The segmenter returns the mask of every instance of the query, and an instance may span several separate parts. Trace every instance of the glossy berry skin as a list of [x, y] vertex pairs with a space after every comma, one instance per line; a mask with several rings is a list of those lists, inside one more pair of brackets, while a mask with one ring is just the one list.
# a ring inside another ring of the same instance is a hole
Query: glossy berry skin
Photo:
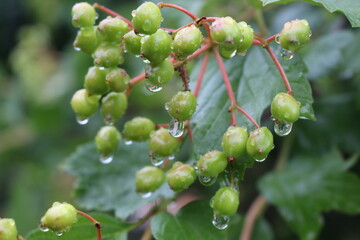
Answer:
[[77, 210], [70, 204], [63, 202], [65, 203], [54, 202], [51, 208], [49, 208], [45, 214], [41, 219], [41, 226], [47, 228], [52, 231], [56, 232], [60, 232], [67, 231], [73, 224], [77, 222]]
[[217, 150], [213, 150], [201, 156], [197, 163], [198, 173], [200, 176], [211, 177], [215, 177], [220, 173], [225, 170], [226, 167], [228, 162], [227, 159], [226, 155], [224, 153]]
[[243, 21], [238, 23], [239, 28], [242, 36], [237, 47], [237, 52], [239, 53], [243, 53], [245, 52], [252, 46], [254, 38], [254, 30], [251, 28], [252, 27], [245, 22]]
[[219, 52], [220, 56], [226, 59], [229, 59], [235, 56], [236, 52], [236, 47], [232, 46], [233, 47], [227, 47], [223, 44], [221, 43], [218, 47]]
[[124, 126], [123, 135], [127, 140], [136, 141], [144, 141], [148, 139], [149, 139], [150, 135], [151, 132], [155, 130], [155, 124], [149, 119], [142, 117], [136, 117], [130, 121], [126, 122]]
[[225, 47], [230, 48], [236, 48], [241, 37], [241, 33], [239, 27], [237, 23], [233, 18], [229, 17], [221, 17], [223, 18], [218, 18], [211, 26], [211, 35], [214, 40], [220, 43], [224, 44]]
[[232, 188], [226, 186], [219, 189], [216, 193], [211, 200], [210, 205], [213, 209], [215, 214], [218, 215], [224, 215], [230, 217], [234, 215], [237, 211], [239, 204], [239, 192]]
[[166, 180], [171, 189], [176, 192], [185, 190], [186, 189], [194, 182], [196, 178], [196, 174], [195, 170], [192, 166], [188, 164], [184, 164], [180, 162], [175, 162], [171, 169], [167, 171], [166, 176]]
[[153, 166], [146, 166], [137, 172], [135, 177], [136, 191], [140, 193], [144, 193], [153, 192], [159, 188], [164, 182], [165, 180], [165, 176], [163, 170]]
[[91, 27], [81, 28], [78, 32], [75, 40], [73, 44], [74, 48], [79, 49], [84, 52], [89, 54], [93, 53], [96, 49], [98, 45], [99, 42], [96, 36], [96, 28], [92, 26]]
[[93, 52], [92, 56], [94, 60], [94, 64], [98, 66], [108, 68], [115, 67], [123, 63], [124, 62], [123, 51], [120, 45], [112, 43], [105, 42], [98, 46], [98, 48]]
[[197, 104], [196, 97], [189, 91], [182, 91], [175, 94], [172, 98], [167, 104], [168, 110], [167, 110], [170, 116], [175, 119], [179, 121], [182, 121], [189, 120], [192, 116], [195, 113]]
[[159, 64], [165, 60], [169, 55], [171, 51], [172, 39], [170, 35], [168, 33], [161, 29], [159, 29], [153, 34], [149, 36], [146, 36], [142, 38], [141, 52], [141, 56], [149, 60], [151, 64], [155, 64], [155, 65]]
[[181, 60], [183, 60], [188, 56], [195, 52], [196, 50], [200, 48], [202, 40], [203, 37], [201, 31], [195, 26], [193, 25], [182, 29], [178, 32], [176, 34], [173, 41], [173, 49], [177, 58]]
[[238, 158], [242, 156], [246, 153], [246, 146], [248, 138], [248, 134], [246, 130], [246, 129], [243, 128], [238, 126], [230, 126], [227, 130], [223, 136], [221, 145], [223, 149], [223, 150], [227, 157], [231, 157]]
[[123, 38], [126, 51], [134, 55], [140, 55], [141, 53], [141, 41], [142, 37], [138, 35], [133, 31], [130, 31], [124, 35]]
[[175, 138], [171, 136], [168, 130], [163, 128], [153, 131], [150, 135], [149, 145], [149, 149], [152, 154], [156, 156], [163, 157], [171, 156], [173, 154], [178, 150], [180, 146], [180, 142]]
[[95, 140], [96, 147], [99, 152], [105, 156], [112, 155], [116, 150], [119, 142], [121, 138], [121, 136], [119, 132], [116, 127], [112, 126], [103, 126], [97, 133]]
[[301, 103], [294, 98], [294, 97], [289, 94], [285, 93], [278, 93], [274, 98], [271, 104], [271, 113], [272, 115], [276, 120], [289, 122], [292, 123], [298, 120], [300, 115], [300, 109]]
[[126, 110], [128, 104], [126, 94], [122, 93], [111, 92], [102, 99], [101, 112], [105, 122], [106, 123], [112, 124], [113, 123], [122, 117]]
[[106, 17], [108, 18], [102, 20], [99, 24], [97, 28], [97, 33], [96, 31], [97, 36], [101, 41], [114, 42], [119, 43], [122, 41], [122, 37], [129, 31], [129, 25], [119, 18]]
[[133, 11], [132, 16], [133, 16], [132, 20], [134, 27], [136, 33], [146, 34], [148, 35], [152, 34], [156, 32], [160, 26], [163, 19], [161, 13], [160, 8], [155, 4], [151, 2], [146, 2], [142, 4], [137, 8], [137, 9]]
[[0, 217], [0, 240], [17, 240], [17, 229], [15, 223], [16, 222], [12, 219], [4, 218], [1, 219]]
[[300, 49], [304, 46], [304, 44], [310, 40], [311, 32], [310, 27], [307, 21], [305, 20], [300, 20], [296, 19], [285, 23], [283, 28], [281, 32], [280, 33], [279, 42], [281, 47], [291, 51], [296, 51]]
[[88, 27], [92, 26], [95, 22], [97, 14], [96, 14], [95, 10], [89, 3], [85, 2], [81, 2], [74, 5], [72, 9], [72, 23], [74, 27], [79, 28], [84, 27]]
[[95, 66], [89, 68], [87, 73], [85, 76], [84, 86], [87, 92], [91, 95], [96, 94], [101, 95], [105, 93], [109, 90], [109, 87], [105, 80], [107, 72], [105, 69], [101, 69]]
[[166, 58], [162, 63], [156, 65], [152, 64], [146, 66], [145, 71], [146, 75], [146, 79], [152, 84], [158, 86], [162, 86], [169, 82], [171, 80], [175, 73], [173, 65], [170, 59]]
[[86, 119], [93, 115], [97, 110], [98, 109], [100, 96], [99, 95], [95, 95], [89, 96], [86, 90], [84, 89], [80, 89], [74, 94], [71, 100], [71, 105], [73, 110], [80, 119]]
[[273, 136], [271, 132], [265, 127], [260, 127], [262, 128], [258, 128], [251, 132], [247, 142], [246, 148], [248, 155], [257, 160], [262, 160], [266, 158], [269, 153], [274, 147], [273, 140]]
[[112, 91], [117, 92], [122, 92], [128, 88], [128, 83], [130, 79], [130, 77], [124, 69], [118, 68], [113, 68], [107, 73], [106, 78], [106, 82], [109, 86]]

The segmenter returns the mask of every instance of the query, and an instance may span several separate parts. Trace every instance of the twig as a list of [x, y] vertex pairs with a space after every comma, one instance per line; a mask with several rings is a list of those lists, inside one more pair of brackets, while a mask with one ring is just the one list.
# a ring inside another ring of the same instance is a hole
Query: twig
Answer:
[[196, 21], [198, 18], [197, 16], [188, 10], [175, 4], [167, 3], [160, 2], [160, 3], [156, 4], [160, 7], [159, 8], [167, 7], [176, 9], [184, 13], [190, 17], [194, 20]]
[[206, 68], [208, 64], [210, 55], [209, 53], [206, 53], [203, 59], [203, 60], [199, 73], [198, 78], [196, 82], [196, 85], [194, 91], [194, 96], [197, 97], [198, 97], [201, 87], [202, 82], [205, 74]]
[[110, 15], [111, 16], [115, 17], [119, 17], [120, 18], [130, 26], [130, 28], [133, 28], [133, 23], [129, 20], [121, 15], [113, 11], [102, 5], [97, 4], [99, 3], [94, 3], [93, 6], [95, 9], [98, 9]]
[[102, 239], [101, 232], [101, 227], [102, 229], [100, 222], [99, 222], [95, 219], [86, 213], [81, 211], [77, 210], [77, 214], [78, 214], [85, 217], [86, 218], [90, 221], [93, 222], [95, 227], [97, 231], [97, 240], [101, 240]]
[[259, 124], [243, 109], [239, 106], [237, 105], [236, 104], [236, 109], [242, 113], [246, 117], [251, 121], [256, 128], [260, 128]]

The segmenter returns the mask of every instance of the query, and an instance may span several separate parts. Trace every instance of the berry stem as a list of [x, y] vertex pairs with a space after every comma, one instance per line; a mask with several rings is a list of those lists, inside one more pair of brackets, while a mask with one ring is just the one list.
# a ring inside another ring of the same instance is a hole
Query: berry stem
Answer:
[[275, 34], [272, 36], [266, 39], [265, 41], [269, 43], [275, 40], [275, 39], [278, 34], [277, 32], [276, 34]]
[[101, 240], [102, 238], [101, 231], [101, 227], [102, 229], [100, 222], [99, 222], [95, 219], [86, 213], [81, 211], [77, 210], [77, 214], [78, 214], [85, 217], [86, 218], [93, 223], [96, 228], [97, 232], [97, 240]]
[[199, 73], [194, 92], [194, 96], [197, 97], [198, 97], [201, 87], [202, 82], [205, 74], [206, 68], [208, 64], [210, 55], [209, 53], [206, 53], [204, 56], [203, 60]]
[[115, 17], [119, 17], [125, 22], [132, 28], [133, 28], [133, 25], [131, 21], [119, 14], [113, 11], [102, 5], [97, 4], [99, 3], [94, 3], [93, 6], [96, 9], [98, 9], [110, 15], [111, 16]]
[[176, 9], [184, 13], [190, 17], [194, 20], [196, 21], [198, 18], [197, 16], [188, 10], [175, 4], [167, 3], [165, 3], [161, 2], [156, 5], [160, 8], [167, 7]]
[[240, 107], [241, 106], [236, 105], [236, 109], [242, 113], [246, 117], [251, 121], [256, 128], [260, 128], [259, 124], [254, 120], [254, 118], [249, 115], [245, 110]]
[[126, 96], [129, 96], [131, 92], [132, 87], [141, 82], [145, 79], [145, 73], [146, 72], [142, 73], [133, 78], [129, 81], [127, 90], [126, 91]]
[[276, 57], [274, 53], [271, 48], [267, 45], [268, 46], [264, 47], [267, 51], [271, 57], [275, 64], [282, 78], [288, 94], [292, 95], [294, 94], [291, 87], [288, 79], [282, 67], [282, 66], [279, 61]]
[[225, 67], [221, 57], [217, 49], [214, 49], [213, 51], [219, 67], [221, 72], [228, 96], [231, 106], [230, 110], [231, 112], [231, 125], [236, 125], [236, 117], [233, 106], [237, 106], [236, 101], [234, 94], [229, 78]]
[[263, 45], [263, 43], [256, 39], [253, 40], [253, 45]]
[[155, 125], [156, 129], [163, 128], [168, 128], [169, 126], [169, 124], [157, 124]]

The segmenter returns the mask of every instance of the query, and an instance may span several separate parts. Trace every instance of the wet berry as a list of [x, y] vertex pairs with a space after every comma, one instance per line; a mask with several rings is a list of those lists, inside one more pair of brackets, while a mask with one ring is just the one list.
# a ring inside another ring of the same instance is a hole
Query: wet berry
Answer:
[[0, 218], [0, 239], [3, 240], [17, 240], [17, 230], [15, 222], [13, 219], [5, 218]]
[[201, 46], [202, 38], [203, 37], [201, 31], [195, 26], [193, 25], [182, 29], [178, 32], [176, 34], [173, 41], [173, 49], [177, 58], [181, 60], [183, 60], [197, 50]]
[[146, 77], [147, 80], [153, 85], [158, 86], [162, 86], [170, 81], [174, 75], [174, 68], [172, 63], [170, 59], [165, 59], [164, 61], [157, 65], [153, 64], [147, 65], [145, 69]]
[[227, 158], [225, 154], [224, 153], [217, 150], [213, 150], [201, 156], [197, 162], [197, 168], [199, 172], [197, 173], [201, 176], [212, 177], [216, 177], [220, 173], [225, 170], [226, 167], [228, 162], [227, 163]]
[[184, 121], [190, 119], [194, 113], [195, 113], [197, 104], [196, 97], [189, 91], [183, 91], [179, 92], [174, 96], [172, 98], [167, 104], [168, 110], [169, 115], [173, 118], [179, 121]]
[[163, 170], [153, 166], [146, 166], [137, 172], [135, 177], [136, 191], [140, 193], [147, 193], [152, 192], [156, 190], [163, 184], [165, 180], [165, 176]]
[[122, 37], [129, 31], [129, 25], [119, 18], [107, 17], [107, 18], [102, 20], [99, 24], [97, 28], [97, 32], [96, 32], [98, 37], [101, 41], [114, 42], [120, 43], [122, 41]]
[[274, 147], [273, 140], [273, 136], [269, 129], [265, 127], [260, 127], [262, 128], [258, 128], [251, 132], [249, 137], [247, 143], [246, 147], [248, 155], [258, 161], [263, 161]]
[[155, 65], [159, 64], [165, 60], [169, 55], [171, 51], [172, 39], [170, 35], [168, 33], [161, 29], [159, 29], [153, 34], [149, 36], [146, 36], [142, 38], [141, 52], [141, 56], [149, 60], [151, 64], [155, 64]]
[[117, 148], [119, 142], [121, 138], [121, 136], [119, 132], [116, 127], [112, 126], [103, 126], [97, 133], [96, 137], [95, 138], [95, 142], [97, 150], [104, 156], [106, 156], [113, 155]]
[[113, 68], [107, 73], [106, 78], [106, 82], [109, 86], [112, 91], [117, 92], [122, 92], [128, 88], [128, 83], [130, 79], [130, 77], [124, 69], [118, 68]]
[[150, 35], [156, 32], [160, 26], [163, 19], [162, 18], [161, 12], [159, 7], [155, 4], [151, 2], [146, 2], [142, 4], [137, 8], [137, 9], [132, 12], [133, 19], [132, 20], [134, 27], [135, 31], [138, 33]]
[[246, 130], [246, 129], [243, 128], [238, 126], [232, 126], [227, 129], [227, 130], [223, 136], [221, 145], [226, 156], [229, 157], [239, 158], [240, 157], [246, 153], [246, 146], [248, 138], [248, 134]]
[[73, 44], [74, 48], [77, 49], [78, 49], [86, 53], [90, 54], [94, 52], [98, 46], [98, 42], [99, 43], [97, 36], [96, 38], [96, 28], [92, 26], [91, 27], [81, 28], [78, 32], [75, 40]]
[[310, 27], [307, 21], [308, 20], [300, 20], [296, 19], [285, 23], [283, 28], [279, 35], [279, 42], [281, 47], [288, 50], [292, 51], [296, 51], [303, 47], [305, 43], [309, 41], [311, 36], [311, 32]]
[[125, 94], [121, 93], [111, 92], [102, 99], [101, 112], [104, 119], [105, 123], [110, 124], [112, 124], [123, 116], [124, 113], [127, 108], [127, 98]]
[[162, 157], [166, 157], [171, 155], [175, 153], [179, 148], [180, 147], [180, 143], [176, 138], [172, 137], [167, 129], [161, 128], [155, 131], [154, 131], [150, 134], [149, 147], [150, 152], [154, 155]]
[[294, 97], [289, 94], [285, 93], [278, 93], [274, 98], [271, 104], [271, 113], [272, 115], [276, 120], [289, 122], [292, 123], [298, 120], [300, 115], [300, 109], [301, 103], [294, 98]]
[[80, 2], [82, 3], [77, 3], [73, 6], [72, 11], [72, 22], [73, 26], [79, 28], [84, 27], [88, 27], [92, 26], [95, 22], [97, 15], [94, 8], [89, 3], [85, 2]]
[[41, 219], [41, 226], [49, 229], [52, 231], [56, 232], [60, 232], [67, 231], [76, 221], [77, 223], [77, 211], [72, 205], [68, 203], [63, 202], [65, 203], [54, 202], [51, 208], [49, 208], [45, 214]]
[[186, 189], [194, 182], [196, 178], [196, 174], [195, 170], [192, 166], [188, 164], [184, 164], [180, 162], [175, 162], [171, 169], [166, 173], [166, 180], [172, 190], [177, 191], [181, 191]]
[[125, 139], [133, 141], [144, 141], [148, 139], [149, 139], [150, 135], [151, 132], [155, 130], [155, 124], [149, 119], [142, 117], [136, 117], [130, 121], [126, 122], [124, 126], [123, 135]]
[[89, 68], [87, 73], [85, 77], [84, 86], [87, 92], [91, 95], [96, 94], [101, 95], [105, 93], [109, 90], [109, 87], [105, 80], [105, 79], [107, 72], [107, 71], [94, 66]]
[[210, 202], [210, 206], [213, 208], [215, 216], [216, 215], [222, 215], [230, 217], [236, 213], [239, 205], [239, 192], [236, 190], [232, 188], [228, 187], [221, 187], [216, 193], [213, 197]]

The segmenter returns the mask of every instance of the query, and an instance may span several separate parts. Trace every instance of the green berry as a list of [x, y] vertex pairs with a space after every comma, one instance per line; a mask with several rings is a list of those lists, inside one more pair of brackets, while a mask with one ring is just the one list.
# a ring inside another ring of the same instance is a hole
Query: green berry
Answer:
[[141, 52], [141, 56], [147, 59], [153, 64], [157, 65], [164, 61], [169, 55], [171, 51], [172, 39], [170, 35], [168, 33], [161, 29], [159, 29], [153, 34], [149, 36], [146, 36], [142, 38]]
[[258, 128], [251, 132], [247, 142], [246, 149], [248, 154], [253, 158], [259, 161], [263, 161], [274, 147], [273, 140], [273, 136], [271, 132], [265, 127], [260, 127], [262, 128]]
[[71, 100], [71, 105], [74, 112], [76, 113], [80, 120], [87, 119], [97, 111], [99, 104], [100, 95], [95, 95], [89, 96], [89, 95], [85, 89], [80, 89], [74, 94]]
[[79, 3], [77, 3], [73, 6], [72, 11], [72, 22], [73, 26], [77, 28], [84, 27], [88, 27], [92, 26], [95, 22], [97, 15], [93, 6], [92, 7], [89, 3], [83, 2]]
[[252, 46], [254, 38], [254, 32], [250, 25], [249, 25], [245, 22], [243, 21], [238, 23], [239, 28], [242, 36], [237, 47], [237, 52], [239, 53], [243, 53], [245, 52]]
[[123, 36], [125, 48], [128, 52], [134, 55], [140, 55], [141, 53], [141, 41], [142, 37], [138, 35], [133, 31], [130, 31]]
[[214, 40], [220, 43], [224, 44], [225, 47], [230, 48], [236, 48], [241, 38], [241, 34], [240, 29], [237, 23], [233, 18], [229, 17], [221, 17], [223, 18], [219, 18], [215, 21], [213, 23], [210, 30], [211, 30], [211, 35]]
[[196, 97], [189, 91], [182, 91], [175, 94], [172, 98], [167, 104], [168, 112], [171, 117], [179, 121], [182, 121], [189, 120], [192, 116], [195, 113], [197, 104]]
[[103, 126], [97, 133], [97, 134], [95, 138], [95, 142], [97, 150], [103, 155], [106, 156], [114, 154], [115, 151], [121, 138], [121, 136], [119, 132], [116, 127], [112, 126]]
[[105, 122], [106, 123], [112, 124], [113, 123], [122, 117], [125, 112], [127, 108], [127, 98], [125, 94], [121, 93], [111, 92], [102, 99], [101, 112]]
[[214, 211], [215, 215], [224, 215], [230, 217], [236, 213], [239, 205], [239, 192], [236, 190], [232, 188], [228, 187], [221, 187], [216, 193], [211, 200], [210, 204]]
[[92, 26], [91, 27], [81, 28], [78, 32], [75, 40], [73, 44], [73, 45], [76, 50], [80, 50], [86, 53], [90, 54], [94, 52], [98, 45], [98, 41], [99, 42], [96, 36], [96, 28]]
[[148, 139], [149, 139], [150, 135], [151, 132], [155, 130], [155, 124], [150, 120], [146, 118], [142, 117], [136, 117], [130, 121], [126, 122], [124, 126], [123, 135], [126, 139], [133, 141], [144, 141]]
[[115, 67], [120, 64], [124, 63], [123, 51], [120, 45], [118, 44], [105, 42], [98, 46], [98, 48], [93, 52], [92, 56], [94, 60], [94, 64], [99, 66], [102, 67], [108, 68]]
[[236, 47], [233, 46], [229, 47], [228, 47], [222, 43], [218, 46], [218, 48], [220, 56], [226, 59], [229, 59], [235, 56], [236, 52]]
[[228, 162], [227, 159], [226, 155], [224, 153], [217, 150], [213, 150], [201, 156], [197, 163], [197, 166], [199, 173], [200, 176], [210, 177], [214, 177], [218, 176], [218, 174], [225, 170], [226, 167]]
[[203, 37], [201, 31], [195, 26], [193, 25], [182, 29], [178, 32], [176, 34], [173, 43], [173, 49], [177, 58], [181, 60], [183, 60], [194, 52], [199, 48], [200, 48], [202, 40]]
[[223, 150], [227, 157], [231, 157], [238, 158], [245, 154], [246, 150], [246, 146], [248, 138], [248, 134], [246, 130], [246, 129], [243, 128], [238, 126], [232, 126], [227, 129], [227, 130], [223, 136], [221, 145], [223, 149]]
[[160, 8], [155, 4], [151, 2], [146, 2], [142, 4], [137, 8], [137, 9], [132, 12], [133, 19], [132, 20], [134, 27], [136, 33], [146, 34], [148, 35], [152, 34], [156, 32], [160, 26], [163, 19], [161, 13]]
[[140, 193], [146, 193], [153, 192], [160, 187], [163, 183], [165, 179], [165, 176], [163, 170], [153, 166], [146, 166], [137, 172], [135, 177], [136, 191]]
[[87, 92], [91, 95], [96, 94], [101, 95], [106, 93], [109, 89], [109, 87], [105, 80], [107, 72], [107, 71], [94, 66], [89, 68], [87, 73], [85, 77], [84, 86]]
[[52, 231], [56, 232], [60, 232], [67, 231], [73, 224], [77, 222], [77, 211], [72, 205], [68, 203], [63, 202], [65, 203], [54, 202], [51, 208], [49, 208], [45, 214], [41, 219], [41, 226], [49, 229]]
[[278, 40], [282, 48], [292, 51], [296, 51], [303, 47], [305, 43], [309, 41], [310, 40], [311, 32], [310, 27], [307, 21], [305, 20], [300, 20], [296, 19], [285, 23], [283, 28], [279, 35]]
[[180, 146], [180, 142], [175, 138], [171, 136], [168, 130], [163, 128], [153, 131], [150, 135], [149, 145], [149, 149], [152, 154], [156, 156], [163, 157], [171, 156], [173, 154], [178, 150]]
[[148, 65], [145, 67], [146, 78], [150, 83], [156, 86], [162, 86], [164, 85], [171, 80], [175, 72], [174, 73], [174, 68], [172, 63], [170, 59], [165, 59], [164, 61], [159, 64], [155, 65], [154, 64]]
[[276, 120], [289, 122], [292, 123], [298, 120], [300, 115], [300, 109], [301, 103], [294, 98], [294, 97], [289, 94], [285, 93], [278, 93], [274, 98], [271, 104], [271, 113]]
[[16, 222], [12, 219], [4, 218], [1, 219], [0, 217], [0, 240], [17, 240], [17, 229], [15, 223]]
[[130, 79], [130, 77], [124, 69], [118, 68], [113, 68], [107, 73], [106, 77], [106, 81], [112, 91], [117, 92], [122, 92], [128, 88], [128, 83]]
[[120, 43], [122, 41], [122, 37], [129, 31], [129, 25], [119, 18], [106, 17], [108, 18], [102, 20], [99, 24], [97, 28], [97, 33], [96, 31], [97, 36], [101, 41], [114, 42]]
[[175, 192], [181, 191], [186, 189], [194, 182], [196, 178], [196, 174], [195, 170], [192, 166], [188, 164], [184, 164], [180, 162], [175, 162], [171, 169], [166, 173], [166, 180], [172, 190], [177, 191]]

